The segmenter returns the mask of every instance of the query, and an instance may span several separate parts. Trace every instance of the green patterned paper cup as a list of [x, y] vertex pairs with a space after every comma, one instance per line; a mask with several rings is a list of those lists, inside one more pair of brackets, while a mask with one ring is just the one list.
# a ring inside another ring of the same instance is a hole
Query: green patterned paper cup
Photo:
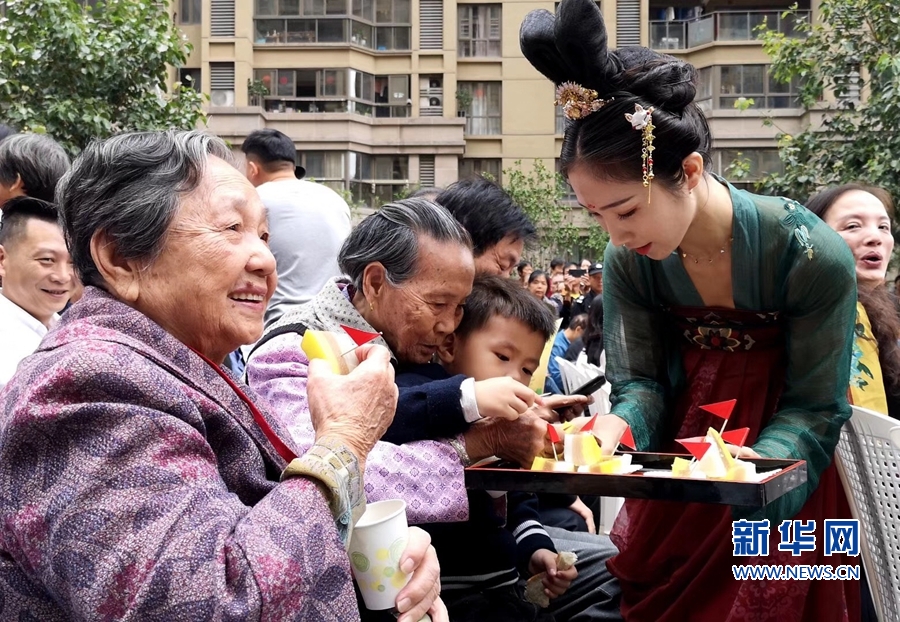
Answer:
[[408, 582], [410, 577], [401, 572], [399, 568], [400, 557], [406, 547], [408, 539], [408, 528], [405, 510], [407, 505], [403, 500], [395, 499], [367, 504], [366, 510], [354, 527], [350, 541], [349, 552], [352, 570], [367, 609], [375, 611], [394, 608], [397, 595]]

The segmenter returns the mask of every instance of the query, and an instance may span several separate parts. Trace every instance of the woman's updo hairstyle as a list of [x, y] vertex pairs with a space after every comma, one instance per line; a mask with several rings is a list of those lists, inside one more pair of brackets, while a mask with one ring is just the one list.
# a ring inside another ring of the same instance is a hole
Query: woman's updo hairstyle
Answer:
[[536, 10], [527, 15], [520, 29], [520, 45], [524, 55], [535, 68], [557, 85], [572, 82], [596, 91], [607, 103], [599, 110], [577, 120], [567, 119], [561, 155], [561, 169], [564, 176], [576, 167], [587, 166], [590, 172], [600, 178], [615, 181], [641, 181], [642, 132], [634, 129], [625, 117], [625, 113], [634, 113], [636, 103], [645, 108], [653, 107], [654, 140], [654, 180], [671, 190], [680, 186], [684, 179], [682, 161], [694, 151], [703, 157], [705, 168], [710, 166], [710, 131], [703, 113], [694, 102], [698, 77], [696, 69], [684, 61], [638, 46], [609, 50], [606, 28], [601, 13], [594, 0], [562, 0], [555, 16], [547, 10]]

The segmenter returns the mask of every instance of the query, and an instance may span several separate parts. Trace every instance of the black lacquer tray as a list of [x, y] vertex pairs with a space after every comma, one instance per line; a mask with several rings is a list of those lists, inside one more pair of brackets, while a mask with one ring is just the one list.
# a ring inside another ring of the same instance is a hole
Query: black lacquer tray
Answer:
[[771, 471], [771, 475], [757, 482], [742, 482], [664, 477], [647, 474], [652, 470], [670, 470], [675, 457], [691, 458], [672, 454], [630, 452], [634, 464], [642, 465], [642, 470], [630, 474], [618, 475], [533, 471], [519, 468], [499, 461], [470, 467], [465, 470], [465, 481], [467, 488], [474, 489], [544, 493], [556, 493], [721, 504], [760, 508], [807, 482], [807, 462], [800, 460], [761, 459], [741, 459], [756, 464], [757, 472], [761, 474]]

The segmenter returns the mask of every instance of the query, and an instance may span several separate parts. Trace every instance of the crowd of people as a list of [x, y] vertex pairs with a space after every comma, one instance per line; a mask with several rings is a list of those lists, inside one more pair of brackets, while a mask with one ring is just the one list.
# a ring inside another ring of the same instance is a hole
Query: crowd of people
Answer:
[[[557, 358], [602, 366], [611, 387], [611, 410], [593, 424], [603, 454], [612, 454], [628, 427], [639, 451], [681, 452], [676, 439], [703, 435], [715, 421], [700, 405], [737, 398], [730, 425], [750, 428], [746, 447], [730, 447], [738, 457], [805, 459], [808, 480], [760, 513], [771, 521], [851, 518], [832, 457], [852, 403], [900, 418], [900, 314], [884, 282], [893, 247], [893, 201], [883, 190], [856, 183], [825, 190], [801, 203], [740, 191], [710, 171], [711, 135], [695, 99], [697, 70], [683, 61], [642, 48], [609, 49], [602, 15], [593, 0], [563, 0], [557, 12], [532, 11], [522, 24], [521, 41], [526, 58], [554, 84], [567, 121], [561, 168], [583, 206], [611, 238], [604, 257], [536, 266], [522, 258], [541, 243], [525, 212], [494, 182], [475, 177], [387, 204], [352, 228], [348, 204], [330, 188], [304, 179], [292, 139], [273, 129], [253, 131], [235, 153], [219, 138], [200, 131], [131, 132], [93, 141], [74, 160], [49, 136], [3, 131], [0, 145], [0, 619], [81, 620], [316, 620], [487, 621], [851, 621], [872, 615], [860, 582], [736, 580], [732, 574], [732, 507], [627, 498], [610, 535], [598, 534], [594, 500], [567, 495], [466, 490], [464, 468], [492, 456], [529, 468], [536, 456], [553, 454], [546, 424], [581, 414], [591, 398], [565, 394]], [[390, 612], [366, 611], [352, 582], [346, 546], [367, 501], [404, 499], [410, 530], [399, 568], [411, 577]], [[300, 348], [306, 330], [343, 331], [348, 327], [378, 336], [354, 352], [359, 365], [341, 376]], [[825, 564], [856, 563], [818, 548], [795, 557], [773, 545], [769, 556], [740, 563]], [[550, 605], [543, 609], [523, 598], [525, 582], [537, 574]], [[557, 569], [557, 553], [577, 553], [575, 568]], [[528, 386], [546, 364], [544, 393]]]

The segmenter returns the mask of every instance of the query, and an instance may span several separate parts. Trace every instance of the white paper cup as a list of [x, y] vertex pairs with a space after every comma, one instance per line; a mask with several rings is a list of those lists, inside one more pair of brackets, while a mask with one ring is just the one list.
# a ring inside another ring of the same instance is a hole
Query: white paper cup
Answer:
[[411, 578], [400, 571], [398, 562], [408, 543], [408, 525], [405, 511], [406, 503], [398, 498], [368, 504], [364, 513], [354, 527], [348, 549], [352, 571], [367, 609], [375, 611], [395, 608], [397, 595]]

